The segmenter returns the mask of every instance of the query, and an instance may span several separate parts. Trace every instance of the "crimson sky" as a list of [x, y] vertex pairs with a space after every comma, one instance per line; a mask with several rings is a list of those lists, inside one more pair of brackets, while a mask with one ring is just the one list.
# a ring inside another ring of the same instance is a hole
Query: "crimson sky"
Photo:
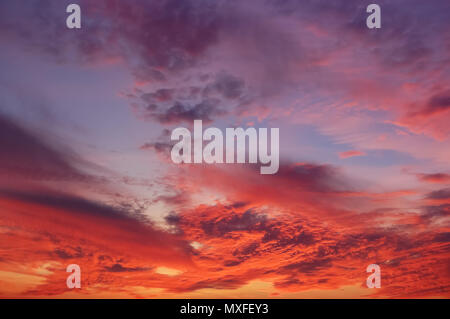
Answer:
[[[4, 1], [0, 2], [0, 274], [0, 297], [101, 298], [412, 298], [450, 298], [450, 137], [450, 1], [409, 0], [378, 1], [382, 11], [382, 29], [366, 28], [366, 6], [374, 1], [323, 0], [273, 1], [193, 0], [123, 1]], [[205, 127], [280, 127], [280, 169], [276, 175], [260, 175], [258, 165], [225, 164], [217, 165], [196, 164], [176, 165], [170, 161], [170, 130], [182, 126], [191, 128], [194, 120], [202, 119]], [[82, 29], [66, 29], [66, 5], [75, 2], [82, 7]], [[74, 263], [82, 267], [82, 289], [67, 289], [65, 267]], [[381, 289], [366, 288], [366, 266], [376, 263], [381, 267]]]

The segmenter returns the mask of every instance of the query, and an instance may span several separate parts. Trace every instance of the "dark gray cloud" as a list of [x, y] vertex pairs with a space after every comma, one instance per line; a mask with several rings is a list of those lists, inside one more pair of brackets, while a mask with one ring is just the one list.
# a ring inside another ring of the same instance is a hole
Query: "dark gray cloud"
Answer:
[[282, 180], [289, 185], [304, 189], [304, 191], [321, 193], [330, 192], [350, 192], [354, 187], [350, 184], [354, 183], [341, 174], [337, 167], [330, 165], [324, 164], [306, 163], [299, 165], [293, 163], [283, 162], [280, 166], [279, 170], [276, 175], [276, 178]]
[[251, 210], [247, 210], [242, 214], [228, 214], [222, 218], [217, 218], [206, 220], [201, 221], [201, 227], [205, 234], [218, 237], [223, 236], [228, 233], [235, 231], [258, 231], [264, 229], [267, 221], [267, 217], [263, 214], [259, 214]]
[[68, 247], [63, 247], [57, 248], [52, 252], [59, 258], [64, 259], [81, 258], [85, 256], [84, 252], [80, 246], [74, 247], [66, 246]]
[[450, 199], [450, 188], [446, 188], [435, 191], [433, 191], [427, 194], [426, 197], [428, 199], [434, 199], [438, 200], [445, 199]]
[[152, 268], [142, 267], [126, 267], [119, 263], [117, 263], [110, 266], [105, 266], [104, 269], [105, 271], [110, 272], [130, 272], [147, 271], [151, 269]]
[[84, 160], [71, 150], [60, 145], [58, 149], [55, 145], [55, 141], [48, 142], [37, 133], [25, 128], [12, 119], [0, 114], [0, 175], [15, 178], [19, 177], [23, 179], [43, 180], [66, 180], [93, 181], [94, 177], [82, 171], [85, 169], [99, 168], [94, 165]]
[[206, 123], [211, 122], [215, 116], [225, 114], [225, 111], [218, 108], [219, 100], [209, 99], [193, 105], [189, 105], [188, 103], [175, 102], [175, 104], [169, 108], [165, 110], [159, 112], [151, 113], [147, 115], [154, 119], [163, 124], [174, 124], [182, 122], [193, 123], [194, 120], [202, 120]]
[[[422, 210], [421, 218], [425, 224], [427, 224], [443, 220], [449, 216], [450, 216], [450, 204], [443, 204], [439, 205], [433, 205], [425, 206], [421, 208]], [[437, 194], [439, 195], [434, 195], [439, 197], [443, 195], [441, 194]]]
[[330, 268], [332, 265], [332, 259], [330, 258], [322, 258], [318, 259], [306, 260], [298, 262], [296, 262], [285, 266], [280, 270], [292, 272], [293, 271], [303, 273], [309, 273], [316, 272], [323, 269]]
[[236, 99], [241, 97], [244, 93], [245, 84], [243, 80], [229, 74], [225, 73], [220, 73], [212, 83], [207, 85], [203, 93], [206, 97], [217, 92], [225, 98], [230, 99]]
[[440, 233], [435, 235], [434, 239], [433, 239], [435, 242], [446, 243], [450, 242], [450, 232], [443, 232], [445, 233]]
[[134, 104], [138, 106], [142, 117], [155, 120], [163, 124], [177, 124], [183, 122], [191, 123], [195, 120], [202, 120], [207, 123], [212, 121], [216, 118], [228, 114], [229, 110], [236, 106], [247, 102], [246, 97], [245, 84], [243, 80], [224, 72], [220, 72], [213, 77], [205, 76], [210, 81], [184, 87], [177, 87], [158, 89], [153, 92], [142, 93], [140, 96], [140, 102]]
[[450, 109], [450, 91], [444, 91], [446, 92], [441, 92], [430, 97], [429, 101], [425, 108], [421, 111], [421, 114], [428, 115], [429, 115], [440, 112]]
[[113, 207], [99, 203], [77, 196], [57, 192], [46, 189], [39, 191], [20, 191], [5, 189], [0, 189], [0, 197], [12, 199], [22, 202], [36, 204], [72, 212], [76, 214], [107, 217], [107, 218], [132, 221], [135, 221], [135, 217], [129, 216], [129, 212], [124, 210], [123, 211]]
[[145, 143], [142, 145], [140, 147], [141, 150], [153, 150], [157, 152], [158, 153], [169, 154], [171, 149], [172, 149], [173, 145], [172, 143], [164, 142], [147, 142], [149, 143]]

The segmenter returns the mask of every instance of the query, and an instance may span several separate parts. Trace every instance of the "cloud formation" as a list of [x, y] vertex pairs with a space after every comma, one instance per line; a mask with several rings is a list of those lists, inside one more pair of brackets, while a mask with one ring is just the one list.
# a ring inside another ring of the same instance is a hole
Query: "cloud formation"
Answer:
[[[366, 3], [345, 0], [267, 1], [216, 1], [202, 0], [124, 1], [82, 0], [83, 26], [80, 30], [65, 29], [65, 3], [58, 1], [1, 2], [0, 7], [0, 40], [3, 56], [18, 58], [2, 64], [12, 80], [26, 87], [15, 100], [2, 93], [0, 128], [0, 296], [12, 297], [284, 297], [289, 298], [333, 295], [337, 297], [449, 297], [449, 256], [449, 110], [450, 46], [449, 1], [437, 0], [432, 5], [419, 0], [381, 1], [383, 26], [379, 31], [365, 28]], [[282, 135], [280, 172], [272, 176], [261, 176], [253, 165], [174, 165], [167, 157], [171, 148], [170, 133], [172, 126], [187, 125], [197, 119], [219, 127], [279, 127]], [[55, 79], [46, 91], [56, 110], [74, 95], [60, 93], [64, 83], [85, 98], [87, 109], [68, 110], [63, 117], [80, 116], [95, 137], [78, 134], [84, 145], [83, 157], [69, 139], [46, 133], [50, 127], [33, 127], [22, 119], [21, 98], [34, 99], [29, 86], [42, 88], [47, 78]], [[65, 265], [78, 262], [83, 270], [83, 291], [67, 291]], [[382, 289], [374, 291], [365, 289], [366, 267], [374, 262], [382, 266]], [[114, 106], [96, 88], [111, 73], [123, 87], [119, 92], [110, 92]], [[15, 110], [17, 117], [3, 115], [3, 104]], [[0, 94], [8, 89], [6, 78], [0, 76]], [[39, 80], [32, 75], [45, 72], [47, 76]], [[108, 104], [108, 114], [100, 107], [102, 103]], [[85, 87], [93, 87], [94, 93], [86, 94]], [[123, 107], [123, 113], [112, 112]]]

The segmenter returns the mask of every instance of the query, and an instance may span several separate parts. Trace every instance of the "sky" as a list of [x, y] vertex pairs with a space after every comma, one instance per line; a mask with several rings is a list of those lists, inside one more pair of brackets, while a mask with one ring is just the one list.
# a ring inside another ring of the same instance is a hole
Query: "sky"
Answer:
[[[381, 8], [381, 29], [366, 28], [366, 7], [374, 1], [327, 0], [241, 1], [228, 0], [88, 1], [1, 1], [0, 5], [0, 298], [450, 298], [450, 41], [449, 0], [377, 0]], [[261, 175], [257, 164], [174, 164], [170, 158], [172, 130], [177, 127], [193, 128], [193, 120], [202, 120], [204, 127], [280, 128], [280, 169], [275, 175]], [[81, 6], [82, 29], [66, 28], [66, 7], [72, 2]], [[77, 263], [81, 269], [81, 289], [68, 289], [66, 266]], [[381, 270], [381, 288], [367, 289], [367, 265], [378, 264]]]

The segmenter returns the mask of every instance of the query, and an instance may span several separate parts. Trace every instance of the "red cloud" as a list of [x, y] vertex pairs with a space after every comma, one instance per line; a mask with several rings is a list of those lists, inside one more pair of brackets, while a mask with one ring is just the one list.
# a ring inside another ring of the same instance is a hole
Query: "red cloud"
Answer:
[[417, 176], [420, 180], [431, 183], [450, 183], [450, 175], [445, 173], [436, 173], [432, 174], [417, 174]]

